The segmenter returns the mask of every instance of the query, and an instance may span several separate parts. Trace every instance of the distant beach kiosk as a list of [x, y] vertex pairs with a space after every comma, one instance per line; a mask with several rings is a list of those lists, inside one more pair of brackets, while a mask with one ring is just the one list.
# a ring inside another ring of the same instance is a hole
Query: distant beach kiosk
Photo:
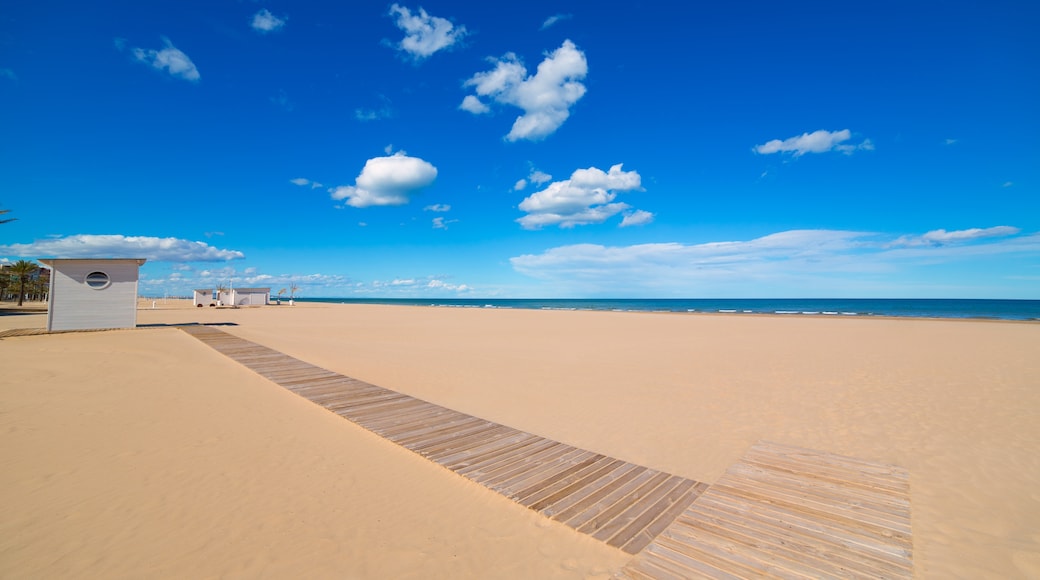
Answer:
[[132, 328], [136, 327], [139, 269], [146, 259], [42, 259], [38, 260], [52, 269], [48, 307], [47, 331], [122, 328]]
[[270, 303], [270, 288], [231, 288], [228, 293], [220, 293], [220, 298], [224, 304], [238, 306], [253, 306], [266, 305]]
[[197, 307], [215, 305], [216, 299], [214, 291], [211, 289], [195, 289], [193, 292], [193, 304]]

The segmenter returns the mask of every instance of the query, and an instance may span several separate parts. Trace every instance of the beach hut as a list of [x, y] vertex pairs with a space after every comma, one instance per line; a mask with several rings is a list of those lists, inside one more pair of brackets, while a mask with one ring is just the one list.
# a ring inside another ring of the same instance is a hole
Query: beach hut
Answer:
[[270, 303], [270, 287], [266, 288], [232, 288], [227, 291], [219, 293], [219, 300], [223, 305], [246, 306], [251, 306], [266, 305]]
[[146, 259], [47, 259], [39, 261], [52, 268], [47, 324], [47, 331], [118, 328], [131, 328], [136, 327], [139, 269]]
[[196, 306], [209, 306], [216, 303], [216, 297], [214, 291], [211, 289], [195, 289], [193, 292], [193, 304]]

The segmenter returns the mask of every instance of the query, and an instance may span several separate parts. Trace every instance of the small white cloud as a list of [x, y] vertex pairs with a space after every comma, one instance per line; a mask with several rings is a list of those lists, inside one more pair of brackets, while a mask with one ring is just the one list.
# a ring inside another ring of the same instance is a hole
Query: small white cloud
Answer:
[[1008, 226], [996, 226], [987, 228], [973, 228], [962, 230], [948, 231], [944, 229], [933, 230], [919, 236], [902, 236], [889, 245], [895, 247], [943, 246], [953, 244], [970, 242], [976, 240], [985, 238], [1013, 236], [1021, 232], [1019, 228]]
[[652, 222], [654, 218], [654, 214], [643, 210], [634, 210], [636, 211], [626, 213], [619, 227], [639, 226], [646, 225]]
[[346, 205], [358, 208], [374, 206], [403, 205], [409, 203], [409, 196], [433, 183], [437, 175], [437, 169], [430, 163], [422, 159], [405, 155], [402, 151], [389, 156], [373, 158], [367, 161], [354, 186], [341, 186], [330, 189], [332, 200], [347, 200]]
[[874, 150], [873, 144], [868, 138], [858, 144], [850, 144], [844, 143], [851, 138], [851, 132], [846, 129], [832, 132], [820, 130], [781, 140], [775, 139], [754, 147], [755, 152], [761, 154], [790, 153], [793, 157], [799, 157], [807, 153], [822, 153], [830, 151], [838, 151], [846, 154], [850, 154], [857, 150]]
[[380, 110], [364, 109], [355, 109], [355, 119], [364, 122], [378, 120], [390, 117], [390, 112], [385, 109]]
[[949, 146], [950, 145], [956, 144], [958, 141], [958, 139], [948, 138], [944, 140], [944, 144]]
[[1007, 181], [1002, 184], [1003, 189], [1004, 188], [1008, 188], [1013, 186], [1015, 184], [1014, 183], [1010, 181]]
[[482, 102], [475, 96], [471, 95], [467, 95], [463, 100], [459, 107], [462, 110], [475, 114], [485, 114], [490, 112], [490, 107]]
[[262, 34], [264, 34], [278, 30], [285, 26], [287, 18], [279, 18], [275, 16], [267, 9], [262, 9], [253, 16], [251, 23], [252, 28]]
[[595, 167], [575, 170], [569, 179], [551, 183], [548, 187], [525, 198], [517, 207], [528, 214], [516, 220], [524, 229], [538, 229], [552, 224], [565, 228], [602, 222], [609, 218], [630, 208], [626, 203], [614, 203], [618, 192], [641, 190], [641, 178], [636, 171], [622, 171], [622, 164], [613, 165], [607, 173]]
[[299, 186], [310, 186], [311, 189], [318, 189], [324, 187], [322, 183], [314, 181], [308, 180], [310, 179], [300, 177], [289, 180], [291, 184], [292, 183]]
[[244, 258], [244, 254], [238, 251], [215, 248], [203, 242], [171, 238], [162, 238], [138, 236], [108, 235], [93, 235], [81, 234], [45, 240], [38, 240], [28, 244], [15, 244], [0, 246], [0, 254], [21, 256], [65, 258], [144, 258], [154, 261], [184, 262], [207, 261], [224, 261]]
[[[381, 105], [376, 108], [359, 108], [355, 109], [355, 119], [359, 121], [365, 122], [391, 118], [393, 117], [393, 111], [390, 99], [383, 95], [378, 95]], [[388, 155], [391, 152], [387, 151]]]
[[6, 78], [12, 81], [17, 81], [18, 77], [12, 69], [6, 68], [0, 68], [0, 77]]
[[530, 182], [539, 185], [551, 181], [552, 177], [551, 175], [541, 171], [537, 170], [532, 170], [528, 178]]
[[[474, 87], [477, 96], [488, 98], [495, 102], [520, 108], [523, 112], [515, 121], [509, 133], [505, 138], [509, 141], [526, 140], [538, 141], [545, 138], [557, 130], [569, 117], [571, 107], [585, 95], [586, 88], [582, 81], [587, 73], [587, 62], [584, 54], [569, 40], [565, 40], [561, 47], [546, 56], [533, 76], [528, 76], [527, 70], [515, 54], [509, 53], [498, 59], [490, 59], [495, 66], [492, 70], [476, 74], [463, 84], [468, 87]], [[483, 111], [476, 103], [486, 107], [476, 96], [468, 95], [460, 107], [471, 112]]]
[[136, 60], [149, 65], [158, 70], [165, 70], [172, 76], [193, 82], [200, 81], [200, 74], [195, 65], [185, 53], [174, 47], [169, 39], [163, 37], [165, 48], [160, 50], [133, 48], [131, 52]]
[[437, 279], [431, 279], [426, 283], [426, 288], [432, 290], [445, 290], [459, 292], [465, 292], [470, 290], [471, 288], [464, 284], [456, 285]]
[[551, 181], [552, 177], [551, 175], [533, 168], [527, 178], [524, 178], [517, 181], [513, 188], [514, 191], [520, 191], [526, 188], [530, 184], [539, 185]]
[[540, 29], [544, 30], [562, 21], [571, 19], [574, 16], [570, 14], [557, 14], [547, 18], [543, 23]]
[[424, 207], [424, 211], [441, 212], [446, 212], [451, 210], [451, 206], [446, 204], [435, 204]]
[[391, 7], [389, 15], [395, 18], [395, 23], [407, 36], [397, 45], [398, 49], [408, 54], [416, 60], [422, 60], [431, 56], [438, 51], [449, 48], [462, 40], [466, 34], [466, 30], [464, 26], [455, 27], [448, 19], [432, 16], [420, 7], [415, 15], [407, 8], [394, 3]]
[[459, 221], [456, 219], [447, 219], [443, 217], [437, 217], [432, 219], [432, 225], [433, 229], [448, 229], [448, 225], [452, 223], [456, 223]]

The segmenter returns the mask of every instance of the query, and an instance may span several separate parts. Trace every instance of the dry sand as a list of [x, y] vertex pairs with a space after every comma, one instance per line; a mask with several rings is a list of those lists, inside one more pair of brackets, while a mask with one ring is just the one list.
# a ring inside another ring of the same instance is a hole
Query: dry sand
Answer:
[[[139, 313], [139, 325], [221, 321], [227, 331], [341, 373], [563, 442], [711, 483], [755, 441], [763, 439], [904, 466], [911, 473], [915, 574], [922, 578], [1040, 578], [1040, 323], [499, 310], [306, 304], [248, 309], [197, 309], [148, 301]], [[532, 578], [608, 576], [626, 564], [629, 556], [548, 520], [354, 426], [251, 373], [177, 330], [159, 327], [142, 330], [11, 338], [0, 341], [0, 431], [0, 577], [427, 577]], [[0, 316], [0, 328], [44, 326], [44, 315]]]

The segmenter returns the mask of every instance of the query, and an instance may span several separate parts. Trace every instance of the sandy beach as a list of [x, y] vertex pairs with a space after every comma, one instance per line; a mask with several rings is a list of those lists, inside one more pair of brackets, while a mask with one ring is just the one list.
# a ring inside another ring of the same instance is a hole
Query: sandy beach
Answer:
[[[1037, 578], [1040, 569], [1040, 324], [978, 321], [707, 315], [314, 304], [235, 309], [191, 308], [190, 301], [142, 302], [136, 330], [0, 338], [0, 431], [0, 577], [16, 577], [607, 578], [625, 566], [631, 556], [521, 507], [342, 419], [245, 369], [168, 324], [219, 323], [228, 332], [333, 371], [561, 442], [712, 484], [754, 444], [762, 439], [902, 466], [910, 472], [915, 576], [922, 578]], [[0, 316], [0, 329], [45, 327], [45, 313]]]

